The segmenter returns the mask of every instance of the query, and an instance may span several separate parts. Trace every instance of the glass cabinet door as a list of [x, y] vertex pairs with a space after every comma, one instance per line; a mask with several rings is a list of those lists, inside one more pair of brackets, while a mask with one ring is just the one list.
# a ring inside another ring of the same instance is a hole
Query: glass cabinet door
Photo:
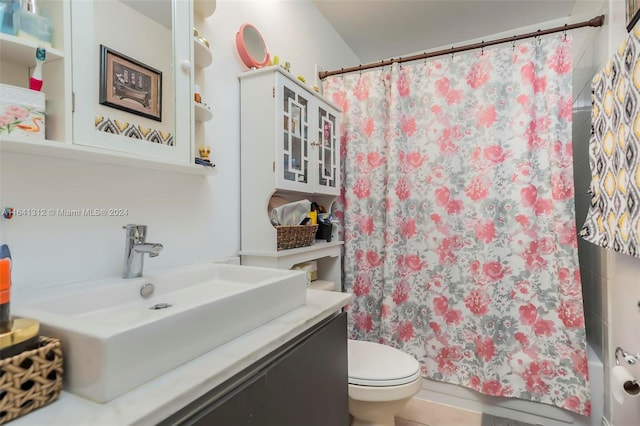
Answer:
[[338, 131], [339, 123], [339, 114], [335, 109], [304, 88], [276, 72], [276, 156], [275, 161], [276, 185], [278, 189], [319, 194], [338, 195], [340, 190], [339, 147]]
[[318, 126], [317, 130], [318, 150], [318, 172], [316, 184], [320, 187], [322, 192], [332, 194], [339, 194], [339, 146], [337, 138], [337, 113], [331, 109], [321, 105], [318, 108]]
[[309, 127], [310, 123], [309, 110], [309, 100], [307, 94], [290, 84], [281, 81], [277, 88], [281, 96], [280, 123], [278, 127], [280, 129], [281, 157], [277, 166], [278, 174], [278, 180], [283, 189], [294, 189], [308, 191], [312, 183], [310, 179], [311, 166], [310, 168], [311, 156], [309, 141]]

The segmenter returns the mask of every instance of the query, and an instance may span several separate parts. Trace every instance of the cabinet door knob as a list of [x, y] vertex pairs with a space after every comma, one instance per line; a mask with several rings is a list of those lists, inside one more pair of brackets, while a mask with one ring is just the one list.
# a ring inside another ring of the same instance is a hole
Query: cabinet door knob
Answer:
[[185, 72], [190, 71], [192, 67], [192, 66], [191, 62], [187, 60], [183, 60], [180, 65], [181, 69]]

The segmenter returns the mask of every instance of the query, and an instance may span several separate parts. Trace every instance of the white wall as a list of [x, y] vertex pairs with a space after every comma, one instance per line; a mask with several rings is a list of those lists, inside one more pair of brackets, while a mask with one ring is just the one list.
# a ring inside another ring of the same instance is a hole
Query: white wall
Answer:
[[238, 1], [218, 0], [216, 11], [199, 30], [210, 41], [215, 61], [206, 71], [203, 100], [214, 107], [214, 119], [206, 125], [205, 134], [217, 167], [214, 176], [203, 177], [78, 162], [51, 158], [3, 153], [0, 157], [0, 198], [2, 205], [17, 208], [91, 208], [100, 207], [129, 209], [127, 217], [15, 217], [10, 220], [0, 219], [0, 242], [9, 244], [14, 260], [12, 292], [17, 296], [29, 290], [72, 282], [117, 276], [121, 273], [124, 250], [124, 231], [120, 228], [127, 223], [148, 224], [148, 240], [163, 243], [166, 249], [157, 257], [144, 259], [147, 270], [237, 255], [240, 243], [240, 221], [239, 96], [237, 75], [246, 70], [235, 52], [235, 33], [242, 23], [251, 22], [261, 30], [270, 51], [292, 64], [292, 71], [312, 81], [315, 63], [330, 69], [356, 64], [358, 59], [309, 1]]
[[[579, 249], [588, 341], [602, 357], [605, 371], [605, 391], [610, 389], [609, 378], [610, 370], [615, 364], [614, 351], [618, 345], [633, 353], [640, 352], [640, 334], [637, 327], [639, 317], [638, 302], [640, 298], [640, 260], [603, 249], [579, 238]], [[576, 212], [578, 229], [583, 225], [588, 209], [590, 197], [588, 191], [590, 176], [588, 157], [588, 148], [591, 120], [591, 79], [617, 50], [627, 36], [624, 0], [578, 0], [571, 19], [583, 14], [605, 13], [607, 23], [602, 29], [589, 31], [574, 38], [574, 114], [573, 131], [574, 153], [574, 169], [576, 188]], [[611, 400], [610, 393], [606, 391], [604, 416], [613, 426], [625, 426], [638, 424], [640, 417], [640, 401], [630, 401], [620, 405]], [[640, 378], [640, 367], [629, 368]]]

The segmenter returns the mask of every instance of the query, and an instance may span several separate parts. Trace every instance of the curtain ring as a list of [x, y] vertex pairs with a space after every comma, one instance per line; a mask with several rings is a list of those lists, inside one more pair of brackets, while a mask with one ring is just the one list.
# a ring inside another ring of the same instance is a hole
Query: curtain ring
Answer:
[[567, 29], [566, 29], [568, 25], [569, 24], [566, 24], [564, 25], [565, 29], [563, 32], [563, 41], [566, 42], [567, 40]]
[[454, 48], [452, 45], [451, 50], [451, 61], [453, 61], [454, 57]]
[[481, 56], [485, 55], [484, 54], [484, 40], [482, 40], [481, 43], [482, 44], [481, 49]]

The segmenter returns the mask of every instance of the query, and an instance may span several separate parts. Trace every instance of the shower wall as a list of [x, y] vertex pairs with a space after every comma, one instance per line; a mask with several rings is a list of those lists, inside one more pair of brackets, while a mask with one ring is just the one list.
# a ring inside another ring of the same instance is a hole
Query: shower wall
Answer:
[[[600, 10], [595, 10], [592, 16], [604, 12], [607, 16], [606, 24], [600, 29], [574, 32], [573, 62], [574, 66], [573, 91], [573, 136], [576, 224], [579, 230], [586, 217], [590, 202], [589, 186], [591, 177], [588, 154], [588, 148], [591, 126], [591, 81], [593, 76], [603, 65], [609, 57], [608, 41], [611, 28], [611, 18], [608, 13], [606, 1], [600, 1]], [[587, 332], [587, 339], [598, 356], [602, 359], [607, 347], [609, 322], [607, 315], [607, 291], [609, 276], [607, 257], [609, 252], [580, 238], [578, 240]], [[587, 4], [593, 8], [594, 1]]]

